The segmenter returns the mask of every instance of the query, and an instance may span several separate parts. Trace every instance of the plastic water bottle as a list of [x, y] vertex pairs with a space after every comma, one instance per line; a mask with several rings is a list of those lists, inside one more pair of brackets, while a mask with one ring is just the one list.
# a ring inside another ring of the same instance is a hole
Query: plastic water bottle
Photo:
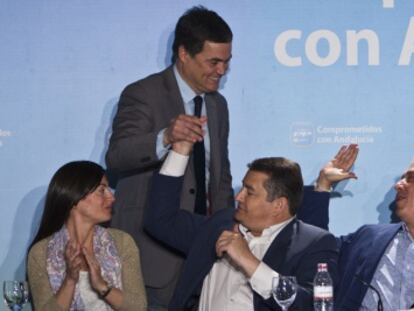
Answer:
[[317, 272], [315, 276], [313, 284], [314, 294], [314, 311], [333, 311], [334, 309], [333, 284], [333, 283], [328, 271], [328, 267], [326, 263], [318, 263]]

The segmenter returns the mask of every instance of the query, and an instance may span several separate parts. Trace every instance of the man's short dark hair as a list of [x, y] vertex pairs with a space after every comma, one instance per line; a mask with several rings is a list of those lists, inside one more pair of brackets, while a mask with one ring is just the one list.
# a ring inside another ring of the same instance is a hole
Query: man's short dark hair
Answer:
[[270, 202], [277, 198], [286, 197], [289, 204], [289, 211], [292, 216], [297, 214], [297, 210], [301, 203], [303, 195], [303, 180], [299, 164], [283, 157], [271, 157], [267, 158], [263, 158], [257, 159], [248, 165], [249, 170], [265, 173], [268, 177], [263, 186], [266, 190], [268, 195], [266, 199]]
[[177, 23], [175, 30], [175, 36], [172, 49], [173, 51], [172, 62], [174, 63], [178, 56], [178, 50], [180, 46], [183, 46], [188, 53], [193, 56], [202, 51], [203, 47], [205, 41], [210, 41], [216, 43], [230, 43], [232, 40], [232, 31], [228, 25], [217, 13], [202, 6], [195, 6], [186, 11], [180, 18]]

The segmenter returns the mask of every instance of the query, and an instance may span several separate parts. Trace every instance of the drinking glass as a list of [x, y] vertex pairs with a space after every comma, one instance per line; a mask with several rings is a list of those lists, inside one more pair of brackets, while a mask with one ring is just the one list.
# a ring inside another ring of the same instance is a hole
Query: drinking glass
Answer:
[[29, 294], [28, 283], [24, 281], [4, 281], [3, 286], [3, 293], [4, 301], [10, 310], [17, 311], [21, 310], [26, 303], [27, 303], [29, 298]]
[[297, 291], [297, 286], [296, 277], [292, 276], [283, 276], [282, 275], [273, 278], [272, 283], [272, 294], [274, 299], [277, 303], [282, 309], [284, 311], [288, 310], [289, 306], [293, 303], [296, 297]]

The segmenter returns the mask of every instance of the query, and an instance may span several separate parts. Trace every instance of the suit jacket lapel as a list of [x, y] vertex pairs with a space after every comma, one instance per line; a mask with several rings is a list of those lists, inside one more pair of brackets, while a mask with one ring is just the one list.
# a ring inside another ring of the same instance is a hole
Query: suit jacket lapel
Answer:
[[365, 257], [364, 262], [357, 268], [356, 273], [359, 277], [368, 283], [370, 283], [372, 279], [378, 265], [390, 242], [391, 242], [395, 235], [401, 228], [401, 224], [395, 224], [391, 225], [388, 225], [380, 228], [380, 231], [376, 234], [369, 251]]
[[298, 220], [294, 219], [279, 233], [270, 246], [263, 258], [263, 262], [264, 262], [270, 267], [274, 270], [279, 272], [283, 274], [282, 266], [286, 259], [288, 255], [290, 248], [291, 241], [294, 234], [296, 234], [297, 221]]
[[172, 65], [164, 71], [164, 80], [165, 88], [167, 91], [167, 99], [168, 103], [166, 111], [169, 115], [169, 120], [180, 114], [184, 114], [185, 112], [183, 100], [180, 92], [178, 86], [177, 81], [174, 74], [173, 67]]
[[[289, 255], [290, 251], [290, 247], [293, 236], [297, 230], [296, 229], [298, 220], [294, 219], [281, 231], [273, 241], [265, 254], [263, 258], [263, 262], [267, 264], [271, 268], [279, 273], [287, 275], [285, 269], [283, 269], [283, 265], [286, 261], [286, 259]], [[254, 292], [253, 299], [254, 307], [255, 311], [259, 309], [259, 304], [260, 298], [258, 294]]]

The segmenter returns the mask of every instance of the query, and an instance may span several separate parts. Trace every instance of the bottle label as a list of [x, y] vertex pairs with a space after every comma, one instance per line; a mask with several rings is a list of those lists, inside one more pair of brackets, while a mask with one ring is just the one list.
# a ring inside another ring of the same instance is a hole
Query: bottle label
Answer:
[[333, 288], [330, 286], [314, 286], [314, 298], [319, 299], [323, 299], [332, 298], [333, 296]]

